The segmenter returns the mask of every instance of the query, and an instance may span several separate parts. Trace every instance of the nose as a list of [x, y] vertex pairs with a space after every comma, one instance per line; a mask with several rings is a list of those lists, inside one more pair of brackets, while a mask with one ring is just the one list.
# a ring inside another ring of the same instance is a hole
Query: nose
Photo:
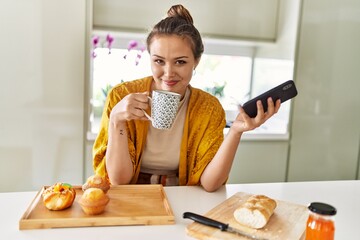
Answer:
[[166, 64], [164, 67], [164, 76], [169, 77], [173, 76], [174, 74], [174, 67], [170, 64]]

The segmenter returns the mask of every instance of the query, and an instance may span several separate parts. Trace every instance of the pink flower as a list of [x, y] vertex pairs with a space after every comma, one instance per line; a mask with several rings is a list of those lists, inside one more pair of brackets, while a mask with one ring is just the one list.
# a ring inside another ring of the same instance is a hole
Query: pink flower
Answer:
[[109, 34], [107, 34], [106, 39], [106, 40], [108, 43], [108, 47], [110, 48], [114, 40], [114, 38]]
[[130, 41], [128, 45], [128, 49], [129, 51], [137, 47], [138, 46], [138, 42], [134, 40], [133, 40], [131, 41]]
[[99, 42], [99, 38], [100, 40], [99, 36], [93, 36], [92, 41], [93, 48], [91, 56], [93, 57], [91, 58], [95, 58], [97, 56], [95, 52], [96, 47], [97, 49], [97, 45]]
[[142, 56], [143, 51], [140, 51], [139, 53], [139, 50], [136, 56], [135, 63], [136, 67], [139, 63]]
[[[105, 43], [107, 46], [109, 53], [107, 54], [111, 54], [111, 51], [112, 45], [115, 39], [114, 38], [111, 34], [107, 34], [106, 37], [105, 41], [100, 42], [100, 37], [96, 35], [92, 37], [92, 50], [91, 57], [93, 58], [97, 57], [95, 50], [98, 46], [100, 43], [100, 47], [104, 47]], [[122, 57], [126, 60], [128, 56], [128, 55], [132, 50], [136, 50], [135, 65], [138, 65], [142, 56], [143, 51], [145, 51], [146, 47], [144, 46], [139, 46], [139, 45], [138, 41], [134, 40], [130, 40], [127, 47], [128, 51], [129, 52]]]
[[93, 36], [92, 41], [93, 47], [96, 48], [96, 47], [99, 42], [99, 36]]
[[109, 50], [108, 54], [111, 54], [111, 47], [114, 40], [114, 38], [109, 34], [107, 34], [106, 38], [107, 46]]

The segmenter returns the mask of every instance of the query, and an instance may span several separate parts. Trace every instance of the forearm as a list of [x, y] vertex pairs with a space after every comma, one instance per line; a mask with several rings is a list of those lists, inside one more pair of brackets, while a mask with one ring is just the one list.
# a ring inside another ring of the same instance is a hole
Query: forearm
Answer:
[[215, 191], [222, 186], [227, 179], [229, 175], [232, 165], [242, 134], [231, 129], [231, 127], [228, 133], [216, 154], [212, 160], [208, 165], [203, 173], [201, 177], [201, 183], [205, 190], [210, 192]]
[[107, 171], [111, 184], [117, 185], [122, 184], [127, 184], [131, 181], [133, 174], [133, 165], [130, 156], [128, 146], [128, 140], [126, 128], [126, 124], [124, 123], [114, 124], [110, 122], [108, 132], [108, 142], [106, 154], [106, 167]]

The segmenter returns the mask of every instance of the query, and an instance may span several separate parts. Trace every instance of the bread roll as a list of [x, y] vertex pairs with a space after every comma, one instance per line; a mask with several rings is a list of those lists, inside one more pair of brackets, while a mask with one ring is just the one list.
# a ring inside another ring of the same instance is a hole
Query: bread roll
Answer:
[[262, 195], [254, 195], [249, 198], [245, 203], [234, 211], [234, 216], [237, 222], [243, 225], [253, 228], [257, 229], [262, 228], [267, 224], [275, 209], [277, 205], [276, 201], [266, 196]]
[[79, 203], [81, 206], [84, 212], [89, 215], [95, 215], [100, 214], [105, 211], [104, 210], [110, 199], [109, 198], [101, 189], [97, 188], [89, 188], [84, 191], [84, 192], [82, 196], [79, 201]]
[[83, 183], [82, 190], [84, 191], [88, 189], [89, 188], [99, 188], [103, 190], [105, 194], [110, 188], [110, 184], [107, 180], [107, 179], [102, 177], [98, 175], [92, 175], [94, 176], [90, 176], [84, 184]]
[[72, 187], [70, 184], [62, 183], [57, 183], [52, 186], [44, 190], [42, 194], [43, 201], [46, 207], [51, 210], [62, 210], [70, 207], [73, 203], [76, 196], [76, 192]]

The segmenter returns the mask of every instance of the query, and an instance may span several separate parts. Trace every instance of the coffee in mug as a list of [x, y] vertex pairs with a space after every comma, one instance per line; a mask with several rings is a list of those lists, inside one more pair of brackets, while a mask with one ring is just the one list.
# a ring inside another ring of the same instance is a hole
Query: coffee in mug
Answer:
[[176, 117], [180, 103], [181, 95], [173, 92], [161, 90], [154, 90], [152, 93], [152, 98], [148, 97], [150, 99], [151, 107], [151, 117], [143, 110], [146, 117], [151, 121], [154, 128], [161, 129], [170, 129]]

